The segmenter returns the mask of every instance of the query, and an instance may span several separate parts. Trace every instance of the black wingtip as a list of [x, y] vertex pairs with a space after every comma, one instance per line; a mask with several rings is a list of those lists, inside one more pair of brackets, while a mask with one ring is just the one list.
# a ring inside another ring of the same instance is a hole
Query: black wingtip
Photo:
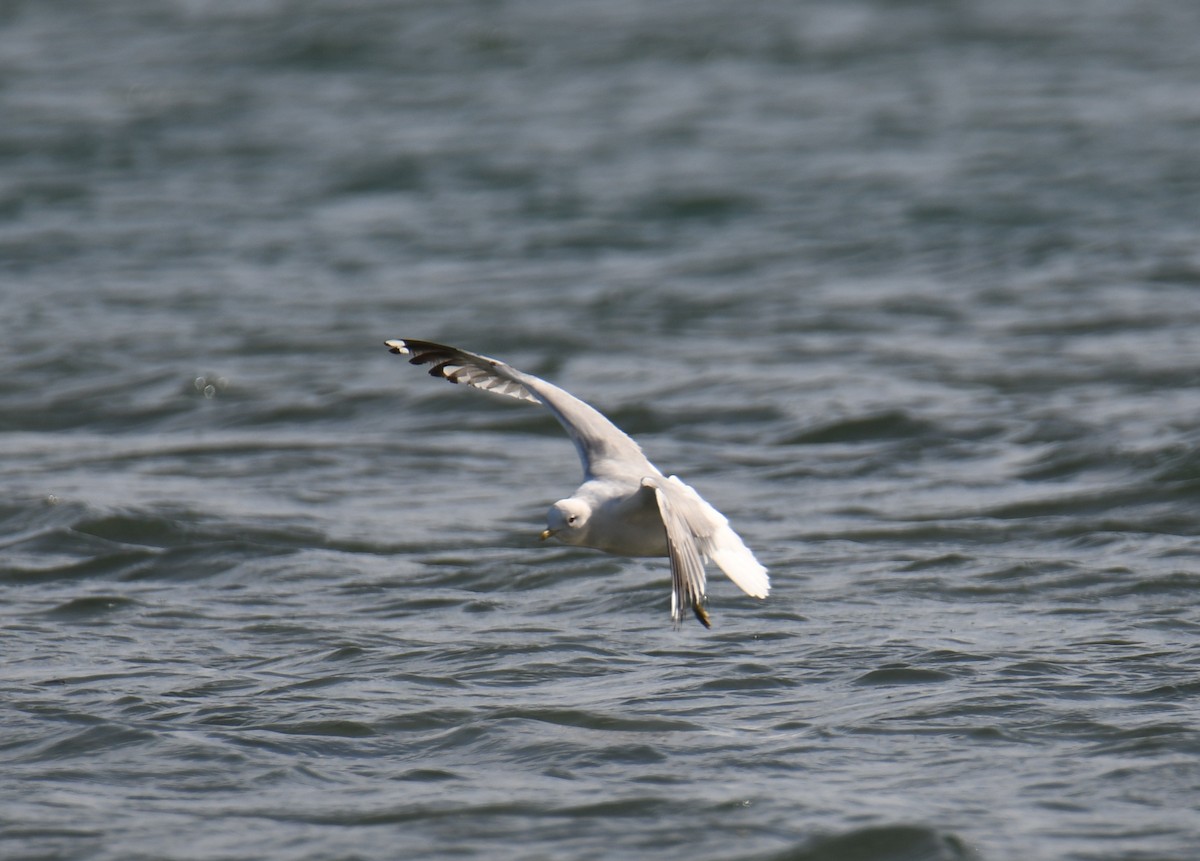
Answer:
[[710, 618], [706, 610], [702, 605], [696, 604], [692, 608], [695, 615], [699, 622], [707, 629], [711, 629], [712, 626]]

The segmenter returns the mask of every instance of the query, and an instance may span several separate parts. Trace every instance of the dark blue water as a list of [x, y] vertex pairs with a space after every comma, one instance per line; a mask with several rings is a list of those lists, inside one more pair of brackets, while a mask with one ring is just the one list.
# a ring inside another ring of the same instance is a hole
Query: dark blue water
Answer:
[[[1191, 2], [642, 3], [130, 0], [8, 3], [0, 8], [0, 851], [4, 859], [723, 859], [821, 861], [1193, 859], [1200, 844], [1200, 158], [1200, 8]], [[592, 401], [725, 513], [772, 573], [774, 594], [758, 603], [714, 573], [709, 590], [714, 629], [670, 626], [666, 560], [627, 560], [538, 543], [545, 508], [579, 482], [574, 450], [547, 414], [433, 381], [382, 348], [392, 336], [439, 340], [506, 359]]]

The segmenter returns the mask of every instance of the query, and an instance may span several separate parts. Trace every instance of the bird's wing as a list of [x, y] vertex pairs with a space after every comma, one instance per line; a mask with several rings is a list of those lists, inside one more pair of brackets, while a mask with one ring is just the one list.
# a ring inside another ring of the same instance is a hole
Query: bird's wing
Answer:
[[672, 618], [679, 622], [683, 609], [691, 607], [703, 624], [708, 625], [707, 615], [703, 610], [705, 595], [704, 559], [712, 559], [741, 590], [753, 597], [764, 598], [769, 594], [770, 584], [767, 572], [728, 524], [727, 519], [708, 503], [692, 488], [673, 475], [668, 478], [649, 476], [642, 479], [643, 486], [653, 489], [665, 527], [673, 580]]
[[667, 480], [651, 476], [643, 479], [642, 486], [653, 490], [666, 533], [668, 555], [672, 574], [672, 591], [671, 612], [672, 620], [678, 624], [685, 609], [691, 609], [701, 623], [706, 627], [712, 627], [704, 605], [706, 598], [706, 577], [703, 557], [699, 549], [696, 538], [685, 517], [678, 508], [683, 501]]
[[631, 471], [657, 474], [637, 444], [597, 410], [560, 388], [533, 375], [521, 372], [501, 361], [441, 344], [411, 339], [395, 339], [384, 342], [392, 353], [410, 356], [410, 364], [431, 366], [429, 375], [509, 397], [541, 404], [548, 408], [565, 429], [575, 445], [580, 457], [586, 479], [613, 473], [627, 474]]

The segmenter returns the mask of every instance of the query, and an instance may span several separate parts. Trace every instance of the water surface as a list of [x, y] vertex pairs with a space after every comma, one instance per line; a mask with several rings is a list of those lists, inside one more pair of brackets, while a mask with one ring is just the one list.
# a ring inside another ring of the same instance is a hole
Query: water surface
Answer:
[[[0, 482], [0, 711], [0, 856], [16, 859], [897, 859], [1191, 859], [1200, 840], [1200, 584], [1196, 516], [1200, 492], [1200, 280], [1197, 9], [1191, 3], [616, 3], [152, 2], [11, 4], [0, 16]], [[434, 382], [381, 347], [385, 337], [442, 339], [542, 374], [597, 405], [724, 512], [773, 573], [773, 596], [757, 603], [714, 575], [709, 590], [714, 629], [670, 626], [666, 560], [625, 560], [538, 543], [545, 508], [578, 483], [574, 450], [547, 414]]]

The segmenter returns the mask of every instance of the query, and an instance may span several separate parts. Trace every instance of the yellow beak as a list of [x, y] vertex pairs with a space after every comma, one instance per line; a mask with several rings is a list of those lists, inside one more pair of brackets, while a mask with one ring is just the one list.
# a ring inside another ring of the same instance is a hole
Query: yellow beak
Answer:
[[551, 537], [555, 534], [557, 530], [552, 530], [547, 528], [541, 532], [539, 536], [539, 540], [545, 541]]

